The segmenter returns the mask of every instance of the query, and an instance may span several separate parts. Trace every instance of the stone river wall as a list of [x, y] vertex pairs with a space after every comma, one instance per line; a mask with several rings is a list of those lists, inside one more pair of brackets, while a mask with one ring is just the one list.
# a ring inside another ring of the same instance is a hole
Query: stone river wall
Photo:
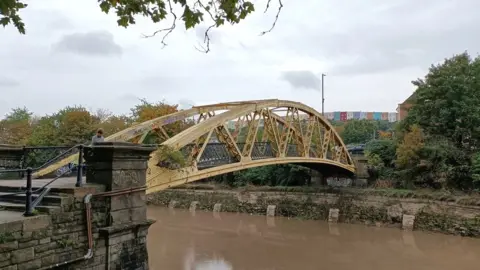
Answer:
[[432, 231], [472, 237], [480, 237], [480, 205], [476, 203], [465, 203], [417, 198], [400, 198], [349, 193], [305, 193], [260, 191], [207, 190], [173, 189], [147, 195], [147, 204], [210, 211], [238, 212], [263, 215], [275, 215], [305, 219], [320, 220], [334, 222], [357, 223], [378, 226], [396, 227], [406, 229]]

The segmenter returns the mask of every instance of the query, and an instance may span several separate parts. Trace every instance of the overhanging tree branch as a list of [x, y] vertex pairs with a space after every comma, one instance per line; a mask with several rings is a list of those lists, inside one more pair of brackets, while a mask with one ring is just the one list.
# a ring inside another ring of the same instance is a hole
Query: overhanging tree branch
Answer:
[[[270, 29], [269, 29], [260, 33], [261, 36], [266, 34], [267, 33], [271, 32], [275, 27], [278, 20], [283, 7], [283, 4], [281, 0], [278, 0], [279, 6], [278, 10], [277, 11], [277, 15], [276, 13], [275, 19]], [[268, 0], [265, 11], [263, 12], [265, 13], [267, 12], [270, 6], [270, 4], [271, 0]]]
[[[97, 0], [102, 11], [108, 14], [112, 9], [116, 13], [118, 25], [126, 28], [131, 25], [136, 23], [136, 16], [140, 15], [151, 19], [155, 24], [166, 20], [169, 14], [173, 17], [173, 21], [170, 27], [157, 30], [148, 35], [143, 34], [143, 38], [148, 38], [153, 37], [161, 33], [165, 33], [162, 38], [162, 45], [167, 46], [166, 39], [176, 29], [177, 23], [177, 19], [181, 19], [184, 23], [186, 29], [194, 28], [205, 21], [204, 18], [205, 13], [213, 23], [207, 28], [203, 42], [206, 46], [201, 51], [208, 53], [210, 50], [210, 45], [211, 41], [209, 33], [212, 28], [218, 28], [222, 26], [226, 23], [230, 23], [231, 25], [238, 24], [254, 11], [254, 5], [251, 0], [143, 0]], [[25, 34], [25, 26], [21, 18], [18, 14], [19, 10], [23, 9], [28, 6], [21, 1], [25, 0], [0, 0], [0, 25], [6, 26], [10, 24], [14, 25], [20, 33]], [[283, 7], [282, 0], [278, 0], [279, 6], [275, 19], [270, 29], [261, 33], [263, 35], [273, 30], [279, 18], [280, 13]], [[182, 8], [183, 12], [181, 15], [174, 12], [175, 6]], [[271, 0], [268, 0], [264, 13], [271, 7]]]

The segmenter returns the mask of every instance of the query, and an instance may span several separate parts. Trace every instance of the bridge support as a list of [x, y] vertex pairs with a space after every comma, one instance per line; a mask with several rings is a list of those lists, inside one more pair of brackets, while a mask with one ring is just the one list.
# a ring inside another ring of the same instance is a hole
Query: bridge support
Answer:
[[310, 182], [315, 186], [325, 185], [326, 187], [327, 183], [325, 177], [319, 172], [315, 170], [311, 170], [311, 177]]
[[99, 228], [100, 237], [105, 238], [106, 254], [106, 269], [148, 269], [148, 254], [146, 240], [149, 226], [155, 221], [147, 219], [146, 206], [146, 170], [149, 157], [154, 148], [143, 147], [128, 143], [116, 143], [108, 142], [85, 148], [85, 158], [87, 162], [87, 184], [100, 184], [106, 187], [106, 191], [98, 194], [93, 194], [93, 199], [103, 196], [106, 200], [106, 207], [107, 227]]

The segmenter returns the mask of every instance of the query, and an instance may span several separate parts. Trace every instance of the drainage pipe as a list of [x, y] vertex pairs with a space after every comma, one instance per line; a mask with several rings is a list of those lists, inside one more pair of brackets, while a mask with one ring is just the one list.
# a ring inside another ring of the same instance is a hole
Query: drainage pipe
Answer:
[[81, 257], [52, 265], [38, 269], [39, 270], [43, 270], [52, 269], [69, 264], [80, 261], [85, 260], [92, 258], [94, 254], [93, 249], [93, 239], [92, 226], [91, 215], [92, 217], [91, 208], [91, 200], [93, 196], [98, 197], [110, 197], [122, 195], [146, 190], [146, 186], [141, 187], [133, 188], [128, 188], [120, 190], [111, 191], [94, 194], [88, 194], [84, 197], [84, 201], [86, 217], [87, 228], [88, 248], [87, 253], [82, 257]]
[[86, 254], [82, 257], [81, 257], [63, 262], [52, 265], [39, 269], [40, 270], [52, 269], [55, 268], [83, 260], [87, 260], [93, 257], [93, 240], [91, 218], [91, 202], [92, 194], [87, 194], [84, 198], [84, 202], [86, 214], [87, 229], [88, 245], [88, 249]]

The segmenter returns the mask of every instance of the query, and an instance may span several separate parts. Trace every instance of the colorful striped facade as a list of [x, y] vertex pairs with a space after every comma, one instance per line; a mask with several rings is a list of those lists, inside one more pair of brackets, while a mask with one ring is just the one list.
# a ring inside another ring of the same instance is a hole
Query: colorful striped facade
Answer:
[[372, 112], [350, 111], [337, 111], [335, 112], [326, 112], [325, 117], [330, 120], [341, 121], [347, 121], [353, 119], [360, 120], [364, 119], [371, 120], [382, 120], [392, 122], [397, 122], [398, 117], [396, 112]]
[[[341, 121], [347, 122], [346, 121], [354, 119], [359, 120], [365, 119], [370, 120], [382, 120], [392, 122], [397, 122], [398, 117], [396, 112], [369, 112], [353, 111], [349, 112], [345, 111], [340, 112], [339, 110], [335, 112], [325, 112], [325, 118], [330, 120]], [[233, 120], [229, 121], [227, 125], [229, 129], [235, 129], [238, 122]], [[300, 115], [300, 119], [306, 119], [308, 116], [305, 114]], [[263, 127], [263, 119], [260, 119], [259, 124], [260, 127]], [[285, 118], [285, 116], [281, 116], [281, 118]]]

